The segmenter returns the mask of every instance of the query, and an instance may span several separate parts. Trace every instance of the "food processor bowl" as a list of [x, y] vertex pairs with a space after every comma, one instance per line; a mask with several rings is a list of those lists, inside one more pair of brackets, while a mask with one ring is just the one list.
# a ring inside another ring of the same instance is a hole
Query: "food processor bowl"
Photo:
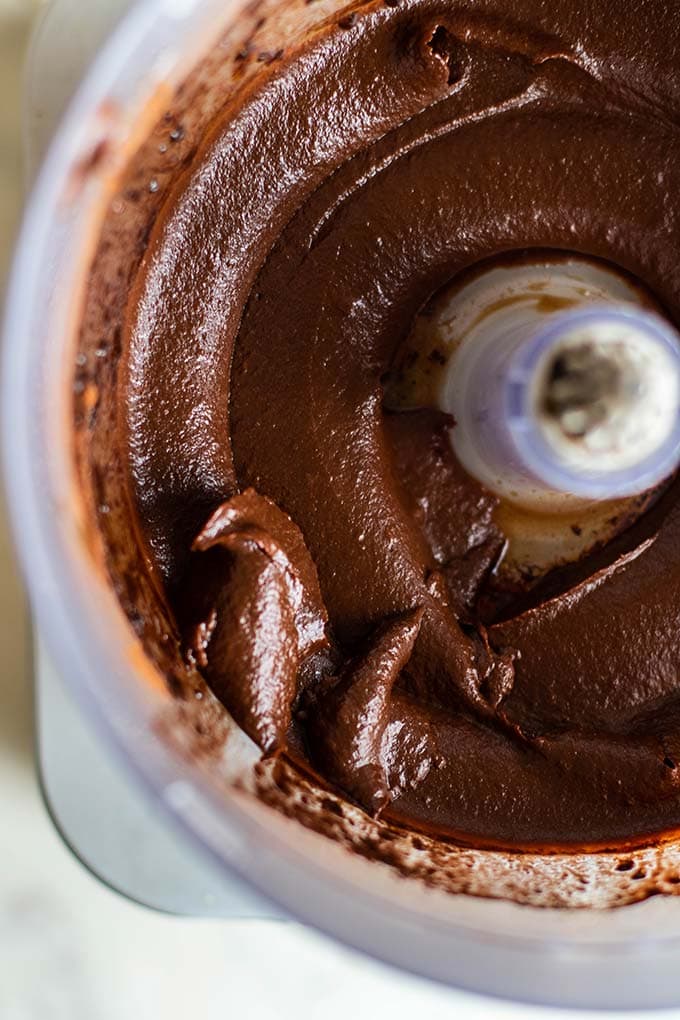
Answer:
[[[307, 814], [306, 825], [279, 808], [280, 790], [266, 769], [254, 787], [244, 778], [257, 769], [255, 748], [232, 724], [219, 768], [185, 753], [171, 692], [146, 655], [93, 551], [81, 501], [73, 453], [73, 390], [75, 341], [86, 278], [104, 208], [119, 173], [145, 132], [169, 104], [175, 88], [217, 40], [227, 40], [263, 6], [238, 0], [138, 0], [120, 22], [82, 80], [51, 145], [27, 207], [8, 292], [4, 334], [3, 419], [5, 472], [15, 539], [37, 625], [60, 672], [98, 736], [177, 825], [211, 853], [219, 866], [249, 882], [291, 915], [366, 953], [415, 974], [491, 995], [562, 1006], [625, 1008], [680, 1005], [680, 898], [663, 894], [630, 904], [637, 872], [640, 900], [651, 882], [672, 889], [679, 852], [673, 844], [610, 856], [616, 882], [627, 883], [626, 907], [601, 909], [618, 901], [599, 894], [597, 856], [504, 854], [499, 889], [478, 883], [489, 863], [482, 851], [460, 851], [470, 874], [469, 891], [488, 890], [485, 896], [451, 891], [414, 866], [412, 873], [352, 852], [351, 839], [331, 838]], [[345, 5], [332, 0], [279, 5], [279, 30], [288, 40], [309, 31]], [[536, 906], [534, 902], [562, 902], [562, 882], [574, 907]], [[359, 809], [351, 809], [353, 825], [364, 825]]]

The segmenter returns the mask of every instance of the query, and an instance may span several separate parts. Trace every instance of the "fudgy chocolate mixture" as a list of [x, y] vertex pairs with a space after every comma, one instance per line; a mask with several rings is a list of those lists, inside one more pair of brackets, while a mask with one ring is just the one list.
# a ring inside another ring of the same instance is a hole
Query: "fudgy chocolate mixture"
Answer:
[[263, 73], [226, 107], [160, 211], [129, 297], [118, 378], [118, 424], [136, 519], [147, 550], [145, 570], [171, 607], [187, 667], [199, 670], [242, 727], [267, 754], [289, 753], [372, 813], [483, 845], [554, 846], [612, 844], [680, 827], [680, 510], [674, 485], [648, 515], [603, 550], [499, 606], [489, 595], [489, 579], [505, 544], [494, 518], [495, 500], [462, 472], [450, 450], [448, 421], [433, 411], [389, 415], [382, 402], [383, 376], [421, 307], [459, 272], [502, 253], [535, 248], [576, 252], [608, 260], [638, 277], [678, 320], [680, 311], [680, 20], [675, 3], [662, 0], [403, 0], [361, 5], [315, 34], [303, 48], [262, 59]]

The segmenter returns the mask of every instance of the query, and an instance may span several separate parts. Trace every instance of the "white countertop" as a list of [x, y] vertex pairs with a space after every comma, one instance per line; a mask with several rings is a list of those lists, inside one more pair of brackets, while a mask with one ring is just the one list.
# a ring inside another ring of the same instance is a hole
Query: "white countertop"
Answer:
[[[48, 818], [36, 782], [32, 743], [31, 681], [28, 670], [28, 632], [23, 597], [11, 557], [10, 544], [0, 510], [0, 641], [3, 652], [0, 698], [0, 1019], [5, 1020], [204, 1020], [243, 1016], [251, 1020], [350, 1017], [354, 1020], [427, 1016], [429, 1020], [455, 1016], [461, 1020], [519, 1018], [646, 1016], [650, 1014], [576, 1014], [501, 1003], [436, 987], [398, 974], [351, 953], [294, 924], [281, 922], [191, 920], [156, 914], [128, 902], [101, 886], [66, 850]], [[10, 243], [21, 205], [19, 134], [19, 74], [28, 25], [38, 0], [0, 0], [0, 281], [5, 277]], [[680, 1010], [663, 1014], [680, 1019]]]

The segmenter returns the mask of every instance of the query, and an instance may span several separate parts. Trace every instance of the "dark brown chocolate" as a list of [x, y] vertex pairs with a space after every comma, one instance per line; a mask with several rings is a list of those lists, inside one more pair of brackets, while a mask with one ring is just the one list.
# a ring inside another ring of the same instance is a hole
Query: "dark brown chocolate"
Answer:
[[[398, 6], [372, 2], [329, 25], [300, 49], [286, 48], [222, 115], [160, 210], [131, 293], [118, 379], [119, 423], [133, 504], [151, 566], [186, 635], [185, 650], [239, 722], [267, 753], [282, 750], [294, 716], [314, 766], [371, 812], [482, 844], [565, 846], [615, 843], [680, 827], [680, 507], [677, 486], [611, 547], [504, 606], [502, 618], [478, 611], [504, 542], [493, 517], [495, 500], [460, 471], [447, 440], [448, 422], [433, 414], [389, 415], [382, 407], [382, 379], [420, 308], [458, 273], [505, 252], [540, 248], [604, 258], [640, 279], [678, 321], [680, 309], [680, 25], [675, 4], [658, 0], [472, 0], [459, 6], [437, 0], [404, 0]], [[310, 671], [304, 663], [318, 651], [326, 663]]]

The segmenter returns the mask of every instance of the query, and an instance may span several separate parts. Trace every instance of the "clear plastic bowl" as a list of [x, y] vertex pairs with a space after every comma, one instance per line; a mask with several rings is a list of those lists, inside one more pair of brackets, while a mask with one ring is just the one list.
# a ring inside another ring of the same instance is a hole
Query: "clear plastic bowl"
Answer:
[[[484, 993], [564, 1006], [657, 1007], [680, 1004], [680, 898], [659, 896], [637, 905], [609, 911], [536, 909], [499, 900], [450, 895], [402, 878], [283, 817], [254, 798], [212, 780], [209, 772], [189, 763], [158, 737], [154, 722], [171, 695], [161, 686], [143, 681], [147, 668], [118, 602], [90, 558], [73, 500], [75, 481], [70, 444], [72, 346], [85, 265], [91, 251], [93, 218], [106, 181], [95, 173], [73, 193], [73, 173], [90, 151], [101, 125], [102, 111], [116, 105], [115, 135], [122, 147], [159, 84], [180, 79], [220, 29], [241, 16], [239, 0], [140, 0], [124, 18], [86, 74], [53, 141], [27, 208], [9, 288], [5, 327], [3, 409], [5, 470], [15, 536], [35, 618], [57, 667], [103, 742], [107, 740], [153, 798], [230, 873], [236, 872], [293, 915], [351, 945], [405, 970]], [[322, 2], [319, 17], [330, 9]]]

